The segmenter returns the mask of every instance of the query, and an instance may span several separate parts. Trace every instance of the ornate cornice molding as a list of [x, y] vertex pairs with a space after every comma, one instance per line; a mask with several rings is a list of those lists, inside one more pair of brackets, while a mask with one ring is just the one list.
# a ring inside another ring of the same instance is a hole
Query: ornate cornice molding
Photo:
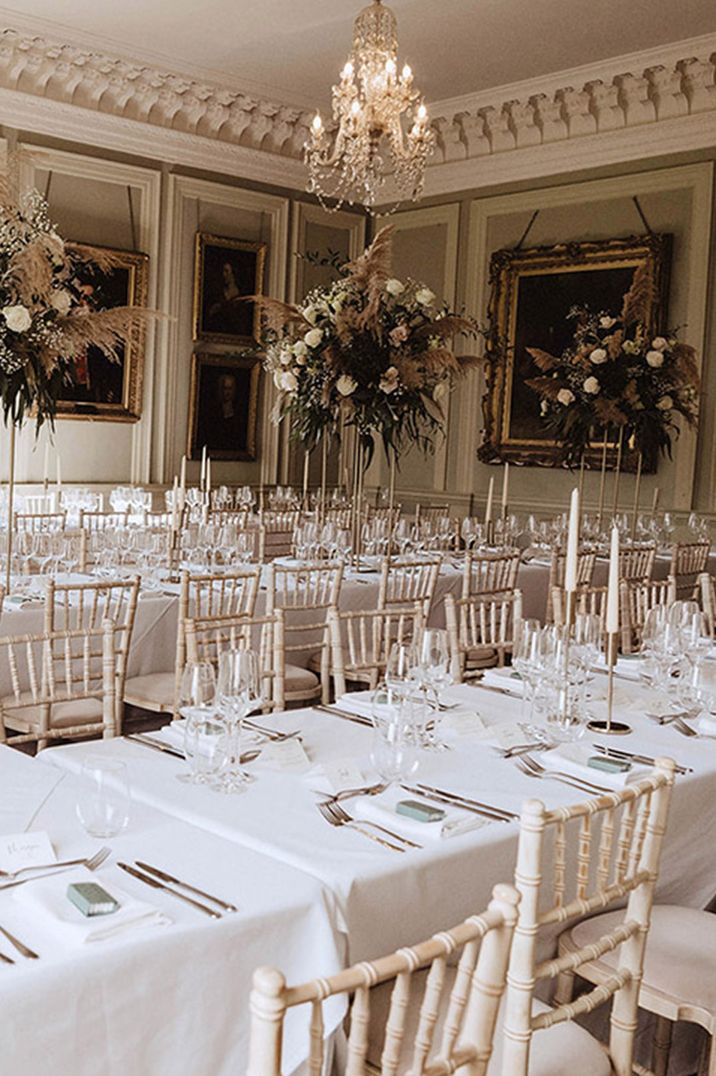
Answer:
[[[426, 192], [435, 194], [625, 160], [653, 156], [714, 145], [713, 115], [716, 110], [716, 33], [564, 73], [432, 105], [438, 147], [428, 172]], [[0, 31], [0, 121], [8, 125], [198, 167], [213, 167], [227, 173], [298, 189], [305, 187], [302, 151], [311, 115], [302, 109], [82, 47], [56, 42], [8, 28]]]

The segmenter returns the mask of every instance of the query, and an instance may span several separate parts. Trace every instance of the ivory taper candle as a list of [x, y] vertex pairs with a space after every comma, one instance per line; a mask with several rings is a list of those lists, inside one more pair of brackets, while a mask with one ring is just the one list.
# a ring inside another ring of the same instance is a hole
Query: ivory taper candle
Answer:
[[180, 480], [179, 484], [183, 495], [186, 489], [186, 454], [182, 455], [180, 471]]
[[493, 499], [494, 489], [494, 476], [491, 476], [489, 481], [484, 521], [486, 525], [491, 522], [492, 516]]
[[579, 530], [579, 492], [576, 487], [572, 492], [571, 497], [568, 532], [565, 571], [565, 589], [568, 593], [576, 591], [577, 583], [577, 573]]
[[619, 630], [619, 532], [616, 527], [612, 527], [608, 579], [606, 622], [606, 631], [609, 636], [616, 635]]
[[507, 511], [508, 503], [509, 477], [509, 464], [507, 461], [504, 465], [501, 504], [502, 513], [504, 517]]

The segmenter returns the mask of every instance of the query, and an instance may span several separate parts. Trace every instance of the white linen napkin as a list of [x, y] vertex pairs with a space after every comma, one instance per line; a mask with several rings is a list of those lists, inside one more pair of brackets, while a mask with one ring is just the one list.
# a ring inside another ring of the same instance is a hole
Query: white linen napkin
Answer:
[[588, 759], [597, 753], [591, 750], [589, 746], [578, 744], [563, 744], [551, 751], [540, 753], [539, 760], [546, 768], [571, 774], [596, 786], [621, 790], [627, 785], [641, 779], [650, 773], [649, 768], [633, 764], [631, 769], [622, 773], [611, 773], [588, 766]]
[[164, 912], [127, 894], [113, 883], [107, 885], [107, 891], [121, 904], [117, 911], [106, 916], [86, 917], [67, 898], [68, 884], [80, 882], [96, 882], [97, 878], [90, 871], [82, 869], [39, 880], [18, 888], [13, 892], [13, 899], [39, 928], [47, 930], [60, 944], [68, 947], [114, 939], [139, 928], [168, 925], [174, 922]]
[[489, 824], [490, 820], [470, 812], [445, 804], [429, 803], [430, 807], [445, 810], [445, 820], [434, 822], [421, 822], [397, 813], [395, 807], [400, 800], [415, 800], [422, 803], [422, 797], [398, 788], [389, 788], [385, 792], [373, 797], [360, 797], [352, 801], [351, 808], [354, 818], [377, 823], [419, 844], [431, 843], [467, 833]]
[[[622, 655], [617, 658], [615, 665], [615, 675], [622, 678], [636, 681], [640, 680], [641, 659], [641, 655], [636, 654], [629, 656]], [[601, 655], [597, 662], [595, 667], [604, 672], [608, 669], [604, 655]]]
[[522, 696], [523, 690], [523, 680], [516, 671], [510, 667], [503, 667], [501, 668], [489, 668], [484, 671], [482, 678], [482, 682], [487, 686], [497, 687], [516, 696]]
[[335, 704], [337, 708], [372, 720], [372, 697], [373, 693], [370, 691], [362, 691], [360, 692], [349, 692], [336, 699]]

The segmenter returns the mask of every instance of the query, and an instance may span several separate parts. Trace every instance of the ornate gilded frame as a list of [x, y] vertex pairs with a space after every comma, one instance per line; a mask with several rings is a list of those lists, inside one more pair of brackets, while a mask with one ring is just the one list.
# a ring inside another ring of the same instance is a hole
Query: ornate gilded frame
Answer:
[[[491, 331], [486, 350], [486, 391], [483, 397], [484, 437], [478, 452], [479, 458], [486, 462], [508, 461], [526, 465], [559, 466], [560, 445], [552, 440], [514, 436], [512, 428], [513, 385], [517, 375], [522, 381], [534, 374], [523, 372], [531, 361], [528, 356], [521, 356], [521, 370], [518, 374], [515, 352], [516, 328], [518, 321], [520, 280], [526, 277], [585, 272], [585, 270], [634, 269], [645, 261], [652, 262], [656, 291], [650, 318], [650, 329], [655, 333], [663, 328], [666, 316], [672, 236], [652, 233], [646, 235], [600, 241], [583, 241], [526, 249], [505, 249], [494, 252], [490, 260], [489, 279], [491, 292], [489, 319]], [[599, 465], [603, 440], [597, 440], [585, 461], [589, 465]], [[627, 452], [622, 464], [629, 469], [631, 462]], [[613, 463], [613, 445], [608, 457]], [[542, 346], [537, 338], [533, 346]]]
[[[139, 421], [142, 412], [144, 367], [146, 342], [146, 330], [144, 326], [136, 326], [133, 331], [131, 340], [124, 347], [122, 400], [118, 403], [60, 399], [57, 404], [57, 414], [59, 418], [127, 422]], [[126, 306], [147, 307], [149, 264], [149, 255], [142, 253], [68, 241], [64, 244], [68, 250], [81, 251], [84, 262], [89, 262], [94, 251], [112, 253], [117, 269], [128, 271]]]
[[249, 370], [249, 394], [245, 449], [227, 450], [207, 445], [207, 452], [212, 458], [226, 460], [256, 461], [257, 457], [257, 425], [259, 386], [262, 364], [262, 357], [256, 354], [242, 355], [195, 353], [192, 358], [189, 405], [189, 418], [187, 436], [187, 457], [193, 460], [200, 459], [204, 442], [199, 436], [201, 378], [202, 370], [208, 367], [222, 367], [230, 371]]
[[254, 304], [253, 310], [253, 335], [248, 335], [211, 331], [204, 325], [204, 291], [206, 283], [206, 253], [208, 247], [216, 247], [229, 251], [256, 254], [254, 278], [251, 290], [245, 294], [263, 295], [264, 272], [267, 247], [267, 243], [240, 240], [197, 231], [195, 239], [194, 277], [193, 284], [193, 340], [198, 341], [207, 341], [231, 344], [250, 344], [259, 339], [261, 325], [259, 308]]

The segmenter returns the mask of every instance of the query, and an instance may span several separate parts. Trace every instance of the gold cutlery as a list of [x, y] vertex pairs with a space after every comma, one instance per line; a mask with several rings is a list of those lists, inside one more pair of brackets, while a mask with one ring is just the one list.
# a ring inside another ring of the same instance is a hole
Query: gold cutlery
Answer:
[[527, 754], [514, 757], [514, 761], [522, 773], [530, 777], [556, 780], [591, 795], [601, 795], [610, 791], [609, 788], [590, 782], [575, 775], [561, 771], [548, 769]]
[[39, 959], [38, 954], [31, 949], [6, 929], [0, 925], [0, 932], [14, 947], [21, 955], [28, 959]]
[[511, 822], [517, 819], [518, 815], [504, 809], [463, 797], [456, 793], [434, 788], [430, 786], [420, 784], [414, 787], [401, 785], [406, 791], [443, 804], [460, 808], [468, 812], [489, 818], [494, 821]]
[[[0, 892], [10, 888], [25, 884], [35, 881], [41, 878], [50, 877], [69, 869], [76, 864], [66, 865], [56, 865], [56, 869], [43, 871], [42, 873], [5, 882], [0, 879]], [[97, 870], [110, 854], [111, 849], [107, 847], [103, 847], [93, 856], [88, 859], [78, 862], [91, 871]]]
[[220, 907], [229, 912], [238, 912], [239, 909], [234, 905], [175, 877], [168, 873], [141, 861], [135, 861], [136, 866], [142, 870], [155, 876], [161, 880], [187, 890], [216, 904]]
[[116, 865], [131, 876], [149, 886], [163, 891], [213, 918], [221, 918], [222, 914], [216, 910], [209, 907], [180, 892], [163, 882], [127, 864], [119, 861]]
[[[644, 754], [630, 752], [615, 748], [605, 746], [595, 742], [592, 746], [598, 751], [608, 757], [612, 757], [616, 759], [631, 761], [645, 765], [655, 765], [656, 761], [654, 757]], [[689, 772], [694, 772], [692, 767], [688, 767], [680, 764], [675, 763], [675, 771], [680, 774], [685, 774]]]
[[336, 804], [322, 802], [317, 804], [318, 809], [324, 819], [331, 825], [335, 827], [350, 826], [367, 838], [387, 849], [402, 853], [406, 851], [406, 846], [398, 845], [384, 839], [363, 826], [368, 823], [359, 822], [349, 817], [341, 818], [336, 812]]
[[320, 790], [311, 790], [314, 794], [323, 797], [324, 802], [339, 802], [345, 799], [354, 798], [360, 796], [370, 796], [379, 794], [385, 790], [388, 786], [382, 783], [356, 788], [343, 789], [336, 793], [332, 794], [324, 792]]
[[15, 964], [15, 961], [11, 958], [5, 955], [4, 953], [0, 952], [0, 961], [6, 964], [13, 965]]

